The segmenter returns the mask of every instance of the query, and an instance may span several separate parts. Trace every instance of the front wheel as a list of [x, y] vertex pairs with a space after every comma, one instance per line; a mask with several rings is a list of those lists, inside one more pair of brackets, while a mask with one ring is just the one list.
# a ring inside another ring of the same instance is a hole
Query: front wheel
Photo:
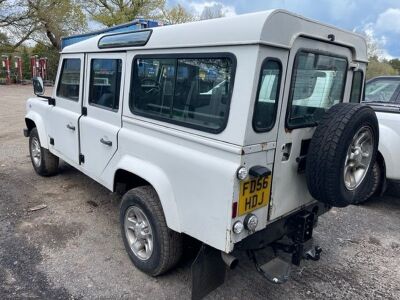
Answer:
[[30, 156], [33, 167], [37, 174], [44, 176], [50, 176], [54, 175], [58, 172], [59, 158], [51, 153], [49, 150], [42, 147], [40, 141], [38, 133], [37, 128], [33, 128], [30, 133], [29, 140], [29, 144]]
[[167, 226], [164, 214], [156, 191], [151, 186], [145, 186], [131, 189], [124, 195], [121, 203], [120, 214], [121, 231], [124, 244], [130, 258], [134, 265], [142, 271], [152, 276], [157, 276], [162, 274], [174, 267], [181, 257], [182, 251], [182, 238], [180, 234], [171, 230]]

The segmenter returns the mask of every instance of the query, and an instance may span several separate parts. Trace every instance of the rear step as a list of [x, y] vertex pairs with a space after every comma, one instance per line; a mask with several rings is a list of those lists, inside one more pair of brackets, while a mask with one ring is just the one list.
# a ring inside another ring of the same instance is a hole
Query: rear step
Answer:
[[[273, 248], [276, 256], [263, 265], [260, 265], [257, 259], [256, 255], [256, 251], [252, 250], [248, 251], [249, 258], [254, 262], [256, 269], [259, 273], [269, 281], [276, 284], [281, 284], [286, 282], [289, 278], [291, 270], [291, 265], [299, 265], [302, 258], [303, 259], [317, 261], [320, 259], [320, 255], [323, 250], [318, 246], [317, 246], [308, 250], [304, 251], [304, 244], [297, 244], [287, 245], [279, 243], [275, 243], [271, 245]], [[277, 255], [277, 250], [281, 250], [283, 252], [292, 254], [292, 259], [291, 263], [286, 261]]]

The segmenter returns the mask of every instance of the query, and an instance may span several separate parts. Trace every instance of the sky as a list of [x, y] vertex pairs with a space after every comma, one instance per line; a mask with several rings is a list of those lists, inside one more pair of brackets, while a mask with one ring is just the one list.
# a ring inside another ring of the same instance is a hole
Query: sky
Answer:
[[276, 8], [282, 8], [325, 23], [333, 25], [337, 27], [366, 34], [379, 45], [381, 52], [381, 57], [389, 59], [394, 58], [400, 58], [400, 0], [246, 0], [232, 0], [234, 1], [220, 0], [216, 1], [212, 0], [200, 1], [202, 0], [169, 0], [168, 3], [172, 5], [179, 3], [192, 12], [200, 15], [204, 8], [208, 6], [221, 5], [224, 13], [228, 16], [266, 10]]

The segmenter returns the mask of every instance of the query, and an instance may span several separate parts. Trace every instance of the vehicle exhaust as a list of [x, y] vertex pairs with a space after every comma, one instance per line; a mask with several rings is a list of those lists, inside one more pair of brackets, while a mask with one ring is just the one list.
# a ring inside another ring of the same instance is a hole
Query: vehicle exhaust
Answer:
[[231, 255], [221, 251], [221, 255], [222, 259], [229, 269], [233, 270], [234, 269], [235, 269], [239, 262], [239, 260], [235, 257]]

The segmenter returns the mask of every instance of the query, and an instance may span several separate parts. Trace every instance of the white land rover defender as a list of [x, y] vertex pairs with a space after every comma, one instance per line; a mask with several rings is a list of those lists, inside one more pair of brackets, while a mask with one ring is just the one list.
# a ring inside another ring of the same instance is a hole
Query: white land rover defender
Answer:
[[[360, 202], [366, 195], [376, 155], [379, 137], [377, 117], [371, 107], [359, 104], [364, 86], [364, 77], [367, 61], [366, 43], [361, 36], [329, 26], [280, 10], [265, 12], [122, 33], [102, 34], [67, 47], [62, 50], [53, 97], [44, 97], [41, 78], [34, 79], [35, 98], [28, 99], [25, 134], [28, 138], [33, 167], [38, 174], [45, 176], [56, 174], [60, 158], [113, 191], [124, 190], [120, 211], [121, 230], [124, 244], [131, 260], [136, 267], [152, 276], [157, 276], [174, 267], [182, 253], [182, 236], [187, 235], [204, 243], [192, 267], [192, 296], [197, 300], [224, 282], [225, 264], [233, 268], [237, 263], [234, 251], [246, 250], [259, 272], [272, 282], [279, 283], [287, 280], [290, 264], [299, 265], [302, 258], [317, 260], [322, 249], [309, 246], [317, 218], [333, 206], [341, 207]], [[279, 255], [263, 265], [255, 250], [271, 247]], [[286, 262], [278, 256], [284, 252], [292, 254], [291, 261]]]

